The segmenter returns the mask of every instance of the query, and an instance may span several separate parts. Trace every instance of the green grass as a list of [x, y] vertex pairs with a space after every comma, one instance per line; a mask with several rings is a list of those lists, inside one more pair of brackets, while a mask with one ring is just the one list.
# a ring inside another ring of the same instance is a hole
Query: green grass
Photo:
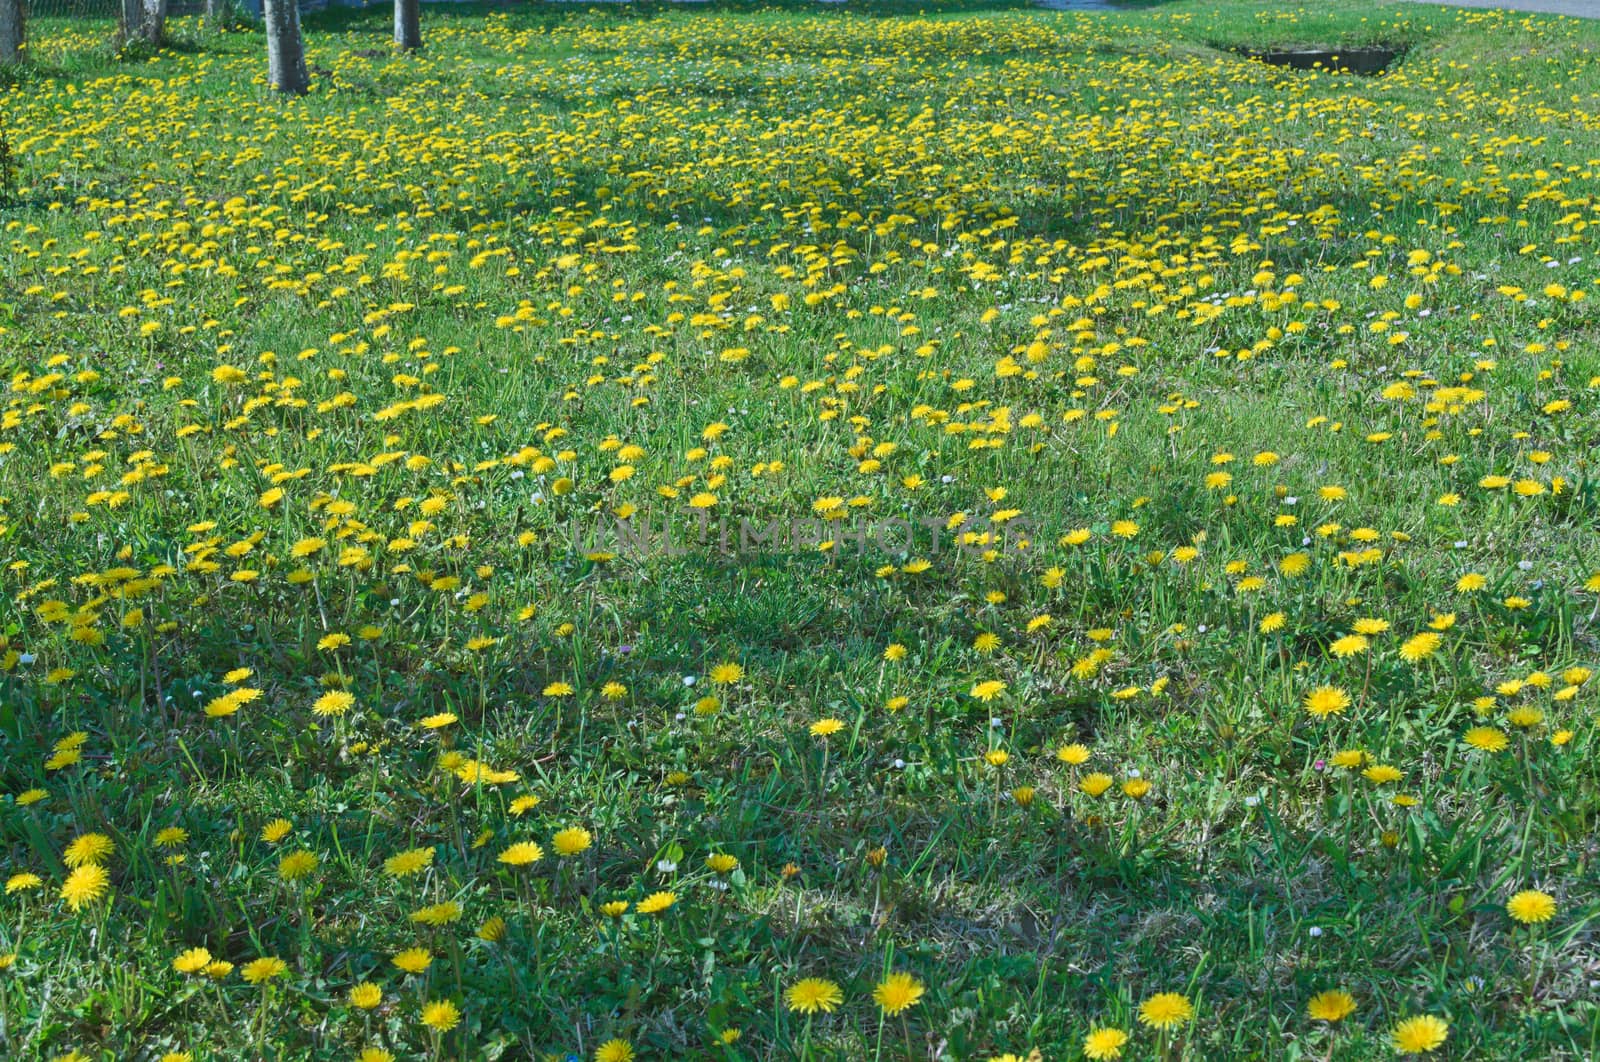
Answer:
[[[0, 88], [0, 124], [21, 168], [0, 202], [0, 365], [11, 385], [0, 421], [1, 792], [0, 1038], [8, 1058], [154, 1058], [565, 1057], [625, 1039], [639, 1058], [1080, 1058], [1091, 1028], [1126, 1029], [1125, 1058], [1378, 1058], [1405, 1017], [1445, 1018], [1444, 1058], [1595, 1057], [1595, 707], [1600, 259], [1600, 24], [1396, 3], [1173, 2], [1084, 15], [987, 4], [426, 8], [421, 56], [390, 55], [384, 10], [309, 16], [310, 96], [269, 94], [260, 35], [177, 21], [173, 50], [116, 58], [106, 24], [39, 20], [29, 67]], [[1377, 42], [1407, 48], [1385, 77], [1298, 73], [1243, 59], [1234, 50]], [[68, 844], [91, 832], [112, 839], [106, 893], [73, 912], [62, 897]], [[833, 530], [739, 553], [698, 532], [706, 504], [736, 544], [741, 524]], [[843, 1004], [807, 1020], [782, 994], [807, 976], [836, 982]], [[926, 995], [884, 1021], [871, 992], [890, 970], [916, 976]], [[1143, 1001], [1183, 992], [1194, 1020], [1164, 1035], [1139, 1023]], [[1554, 897], [1556, 916], [1533, 930], [1509, 919], [1507, 898], [1526, 888]], [[1305, 1008], [1324, 989], [1349, 991], [1357, 1010], [1331, 1029]], [[1304, 708], [1318, 687], [1342, 689], [1350, 704], [1322, 720]], [[172, 962], [196, 946], [234, 968], [186, 975]], [[626, 506], [658, 536], [598, 534]], [[462, 1022], [440, 1036], [420, 1016], [446, 999]], [[423, 847], [432, 865], [398, 878], [385, 860]], [[264, 989], [240, 974], [262, 956], [287, 963]], [[520, 870], [497, 858], [523, 840], [544, 856]], [[431, 927], [410, 915], [452, 901], [460, 919]], [[561, 858], [555, 836], [578, 825], [592, 845]], [[390, 961], [414, 946], [433, 953], [422, 975]], [[1464, 742], [1473, 727], [1506, 737], [1496, 753]], [[348, 1001], [363, 980], [383, 991], [371, 1011]], [[312, 706], [343, 689], [354, 703], [342, 716]], [[291, 852], [315, 854], [311, 872], [284, 877]]]

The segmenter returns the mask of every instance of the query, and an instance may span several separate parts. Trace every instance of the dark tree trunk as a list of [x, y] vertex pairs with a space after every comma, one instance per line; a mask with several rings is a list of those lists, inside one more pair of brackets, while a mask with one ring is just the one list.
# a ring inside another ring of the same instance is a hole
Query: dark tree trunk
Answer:
[[394, 0], [394, 43], [403, 51], [415, 51], [422, 47], [420, 28], [420, 0]]
[[0, 66], [17, 64], [22, 61], [25, 42], [25, 14], [23, 8], [23, 0], [0, 0]]
[[121, 41], [125, 43], [134, 39], [143, 37], [143, 27], [145, 15], [143, 0], [121, 0]]
[[263, 14], [267, 32], [269, 68], [268, 79], [271, 87], [285, 94], [302, 95], [308, 90], [309, 82], [300, 31], [297, 0], [263, 0]]

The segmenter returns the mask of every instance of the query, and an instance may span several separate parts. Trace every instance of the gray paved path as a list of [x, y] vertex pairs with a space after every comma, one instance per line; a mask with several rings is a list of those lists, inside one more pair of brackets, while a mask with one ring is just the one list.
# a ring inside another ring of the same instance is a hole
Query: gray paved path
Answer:
[[1520, 11], [1574, 16], [1600, 19], [1600, 0], [1442, 0], [1420, 0], [1435, 6], [1448, 6], [1478, 8], [1501, 8]]
[[[1416, 0], [1434, 6], [1451, 6], [1469, 8], [1500, 8], [1519, 11], [1554, 14], [1600, 19], [1600, 0]], [[1115, 0], [1037, 0], [1038, 6], [1058, 10], [1120, 10]]]

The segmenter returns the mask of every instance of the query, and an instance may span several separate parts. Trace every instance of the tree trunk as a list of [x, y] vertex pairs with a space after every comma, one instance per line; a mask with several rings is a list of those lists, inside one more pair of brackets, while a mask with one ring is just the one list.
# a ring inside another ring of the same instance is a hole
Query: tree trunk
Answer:
[[420, 30], [420, 0], [394, 0], [394, 43], [403, 51], [414, 51], [420, 49], [422, 45]]
[[0, 66], [19, 64], [22, 60], [25, 41], [25, 18], [23, 8], [23, 0], [0, 0]]
[[308, 90], [309, 81], [301, 38], [297, 0], [263, 0], [263, 15], [268, 37], [269, 83], [277, 91], [287, 94], [302, 95]]
[[167, 15], [167, 0], [142, 0], [143, 16], [141, 35], [145, 41], [153, 46], [159, 46], [164, 38], [164, 28]]

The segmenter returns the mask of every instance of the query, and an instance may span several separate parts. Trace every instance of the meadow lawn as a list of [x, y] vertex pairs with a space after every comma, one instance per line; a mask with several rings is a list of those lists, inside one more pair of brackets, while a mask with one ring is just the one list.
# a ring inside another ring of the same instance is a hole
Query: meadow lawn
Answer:
[[[421, 54], [392, 52], [387, 7], [308, 16], [309, 96], [270, 93], [260, 31], [175, 20], [171, 48], [114, 56], [107, 22], [35, 19], [29, 68], [0, 73], [0, 582], [0, 1053], [11, 1059], [1152, 1059], [1597, 1058], [1600, 633], [1600, 22], [1363, 0], [1178, 0], [1089, 13], [931, 0], [918, 4], [425, 6]], [[1391, 47], [1400, 57], [1377, 77], [1269, 66], [1249, 54], [1308, 45]]]

